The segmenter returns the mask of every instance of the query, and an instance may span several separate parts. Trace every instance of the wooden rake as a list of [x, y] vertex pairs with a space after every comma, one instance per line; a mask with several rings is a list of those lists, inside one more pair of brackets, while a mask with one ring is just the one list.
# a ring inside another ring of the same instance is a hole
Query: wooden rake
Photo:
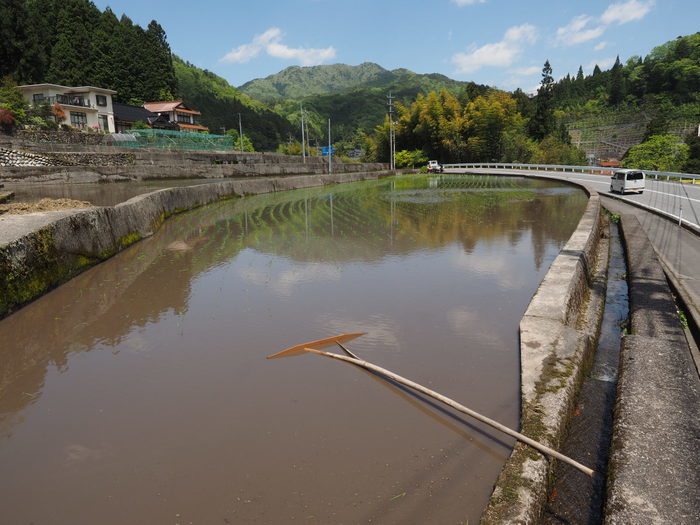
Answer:
[[[381, 367], [361, 359], [342, 344], [365, 334], [363, 333], [350, 333], [305, 343], [284, 350], [267, 357], [269, 359], [299, 355], [303, 353], [311, 353], [352, 364], [374, 372], [441, 402], [490, 426], [536, 449], [542, 453], [560, 460], [572, 466], [591, 477], [596, 474], [593, 470], [549, 447], [525, 435], [515, 431], [445, 396]], [[348, 355], [339, 355], [321, 350], [334, 345], [338, 346]]]

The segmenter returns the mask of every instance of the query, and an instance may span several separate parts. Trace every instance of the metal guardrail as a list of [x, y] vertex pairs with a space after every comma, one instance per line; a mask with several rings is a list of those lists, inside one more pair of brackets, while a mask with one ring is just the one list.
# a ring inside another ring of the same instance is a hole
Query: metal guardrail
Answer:
[[[444, 164], [442, 168], [451, 169], [468, 169], [472, 168], [491, 169], [515, 169], [562, 172], [573, 172], [606, 175], [611, 175], [623, 168], [615, 168], [596, 166], [544, 165], [546, 164], [526, 164], [504, 163], [457, 163], [455, 164]], [[656, 179], [661, 179], [678, 181], [693, 184], [700, 184], [700, 175], [674, 172], [643, 170], [647, 176]]]

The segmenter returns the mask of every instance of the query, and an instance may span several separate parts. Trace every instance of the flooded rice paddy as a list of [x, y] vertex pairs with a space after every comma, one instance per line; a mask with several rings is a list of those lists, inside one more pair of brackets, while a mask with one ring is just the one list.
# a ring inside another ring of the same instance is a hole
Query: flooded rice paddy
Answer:
[[555, 183], [517, 178], [457, 176], [406, 176], [398, 178], [252, 197], [214, 204], [171, 219], [156, 233], [0, 322], [0, 505], [4, 524], [132, 523], [476, 523], [513, 442], [491, 430], [381, 378], [345, 364], [313, 355], [266, 361], [265, 356], [292, 345], [345, 332], [368, 332], [347, 345], [359, 356], [438, 391], [511, 427], [517, 427], [519, 403], [518, 322], [545, 272], [578, 223], [587, 201], [582, 191]]

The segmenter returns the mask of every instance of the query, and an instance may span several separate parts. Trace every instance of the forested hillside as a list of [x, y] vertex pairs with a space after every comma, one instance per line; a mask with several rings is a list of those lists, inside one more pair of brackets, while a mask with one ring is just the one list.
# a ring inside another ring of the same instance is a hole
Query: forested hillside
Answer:
[[456, 81], [440, 74], [417, 74], [406, 69], [387, 70], [374, 63], [364, 63], [357, 66], [340, 64], [306, 67], [290, 67], [277, 74], [251, 81], [241, 86], [240, 90], [259, 100], [273, 104], [274, 109], [300, 129], [302, 105], [312, 144], [327, 137], [327, 120], [331, 118], [333, 134], [336, 140], [359, 146], [359, 136], [381, 123], [388, 112], [388, 95], [392, 94], [392, 101], [406, 105], [414, 101], [418, 95], [445, 89], [458, 96], [469, 98], [486, 93], [488, 87], [469, 82]]
[[145, 30], [125, 16], [118, 18], [109, 8], [102, 12], [89, 0], [4, 0], [0, 5], [0, 77], [11, 76], [18, 84], [39, 83], [52, 83], [71, 86], [91, 85], [117, 90], [117, 101], [132, 103], [173, 99], [177, 94], [177, 86], [169, 47], [165, 33], [154, 19]]
[[245, 124], [244, 134], [250, 138], [257, 149], [274, 150], [281, 141], [286, 140], [291, 126], [287, 120], [229, 85], [224, 79], [185, 62], [172, 55], [164, 30], [154, 19], [145, 30], [124, 15], [119, 18], [108, 8], [102, 13], [90, 0], [3, 0], [0, 4], [0, 74], [4, 84], [51, 83], [70, 86], [91, 85], [116, 90], [115, 101], [138, 105], [148, 102], [179, 99], [202, 112], [201, 121], [215, 134], [224, 129], [238, 129], [238, 113]]
[[[687, 136], [694, 132], [700, 122], [700, 32], [673, 40], [655, 48], [645, 57], [632, 57], [623, 65], [619, 58], [611, 69], [603, 71], [596, 67], [591, 75], [585, 76], [580, 68], [575, 77], [567, 76], [553, 85], [552, 101], [557, 117], [566, 124], [574, 143], [596, 158], [620, 158], [632, 147], [656, 135], [670, 134], [694, 142]], [[685, 169], [692, 169], [689, 163]]]
[[306, 67], [294, 66], [287, 68], [280, 72], [265, 78], [252, 80], [239, 87], [240, 91], [256, 99], [271, 104], [287, 99], [299, 99], [315, 95], [320, 95], [338, 92], [376, 81], [384, 82], [390, 80], [393, 74], [376, 64], [368, 62], [355, 66], [340, 64], [314, 66]]
[[611, 69], [603, 72], [596, 66], [591, 75], [585, 77], [581, 68], [575, 77], [567, 76], [555, 84], [553, 91], [553, 100], [557, 107], [566, 111], [594, 112], [614, 108], [638, 108], [645, 105], [657, 106], [665, 111], [688, 104], [700, 104], [700, 32], [665, 43], [655, 48], [646, 57], [632, 56], [623, 66], [619, 57]]

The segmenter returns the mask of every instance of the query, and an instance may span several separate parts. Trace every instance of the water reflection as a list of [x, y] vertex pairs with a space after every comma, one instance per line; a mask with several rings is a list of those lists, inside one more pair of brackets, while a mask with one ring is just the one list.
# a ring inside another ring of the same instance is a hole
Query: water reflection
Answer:
[[[341, 332], [369, 332], [356, 346], [360, 354], [437, 389], [506, 424], [517, 424], [517, 323], [547, 267], [574, 228], [587, 201], [582, 193], [550, 183], [512, 178], [420, 176], [252, 197], [208, 206], [169, 220], [157, 234], [81, 275], [0, 322], [0, 387], [0, 466], [6, 474], [0, 482], [0, 504], [16, 522], [47, 517], [52, 508], [76, 522], [118, 523], [117, 503], [108, 501], [87, 510], [66, 493], [112, 494], [128, 501], [135, 494], [150, 494], [133, 503], [133, 512], [145, 521], [161, 522], [170, 517], [156, 492], [178, 502], [199, 521], [244, 520], [283, 521], [313, 514], [322, 522], [356, 521], [364, 517], [388, 523], [409, 519], [410, 512], [447, 518], [477, 517], [508, 449], [493, 434], [399, 391], [388, 397], [386, 382], [370, 381], [355, 370], [305, 356], [270, 365], [262, 357], [295, 343]], [[30, 477], [40, 467], [59, 488]], [[402, 506], [392, 503], [391, 497], [405, 491], [413, 498]], [[31, 496], [45, 502], [40, 508], [22, 504]], [[187, 480], [194, 480], [203, 493], [195, 497]], [[238, 497], [251, 503], [229, 508]]]

